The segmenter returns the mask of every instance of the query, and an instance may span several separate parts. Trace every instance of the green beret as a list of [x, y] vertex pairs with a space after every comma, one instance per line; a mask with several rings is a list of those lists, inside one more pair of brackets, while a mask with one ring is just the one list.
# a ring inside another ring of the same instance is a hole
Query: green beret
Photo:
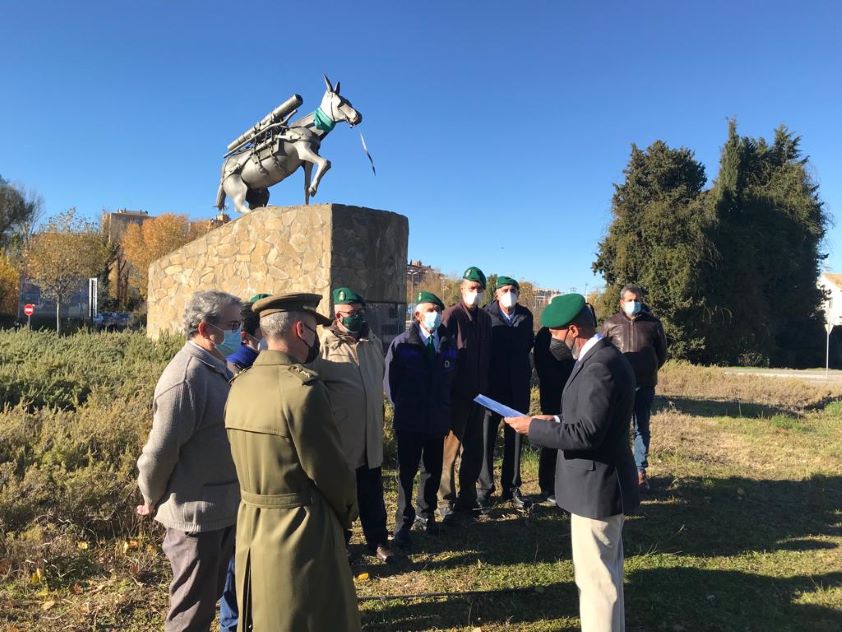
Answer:
[[463, 275], [463, 279], [480, 283], [483, 290], [486, 286], [486, 277], [482, 271], [478, 267], [472, 266], [465, 270]]
[[316, 311], [316, 309], [321, 299], [321, 295], [310, 293], [294, 293], [292, 294], [274, 295], [258, 300], [252, 307], [253, 311], [261, 317], [267, 316], [275, 313], [293, 311], [300, 311], [312, 314], [319, 325], [329, 325], [333, 322], [328, 318]]
[[347, 287], [340, 287], [333, 290], [332, 297], [334, 305], [351, 304], [364, 304], [364, 298], [353, 290]]
[[541, 322], [542, 326], [550, 328], [565, 328], [575, 319], [585, 306], [585, 299], [582, 295], [573, 293], [556, 296], [543, 311], [541, 317]]
[[427, 303], [431, 303], [436, 305], [442, 309], [445, 309], [444, 303], [434, 293], [422, 290], [417, 292], [415, 304]]
[[497, 281], [497, 287], [498, 289], [504, 286], [509, 285], [514, 286], [515, 290], [519, 290], [519, 285], [518, 281], [510, 277], [506, 276], [498, 276]]
[[266, 293], [259, 293], [254, 295], [250, 298], [248, 302], [253, 304], [262, 299], [266, 298], [270, 296], [270, 294]]

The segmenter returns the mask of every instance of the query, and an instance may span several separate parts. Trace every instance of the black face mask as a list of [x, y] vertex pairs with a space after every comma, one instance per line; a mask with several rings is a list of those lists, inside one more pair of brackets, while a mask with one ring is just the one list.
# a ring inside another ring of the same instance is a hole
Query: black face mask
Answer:
[[558, 361], [564, 361], [572, 358], [572, 352], [564, 340], [559, 340], [555, 338], [551, 338], [549, 345], [549, 350], [553, 357]]
[[308, 353], [304, 361], [304, 364], [308, 364], [314, 361], [318, 357], [320, 350], [320, 342], [316, 330], [312, 329], [306, 325], [303, 326], [308, 329], [314, 333], [314, 340], [312, 345], [308, 345], [302, 338], [302, 342], [308, 346]]

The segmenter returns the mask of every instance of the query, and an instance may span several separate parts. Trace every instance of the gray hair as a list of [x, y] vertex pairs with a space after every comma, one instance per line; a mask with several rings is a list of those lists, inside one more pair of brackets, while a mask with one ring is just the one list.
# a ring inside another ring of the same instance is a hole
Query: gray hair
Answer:
[[223, 311], [229, 307], [234, 306], [241, 310], [242, 304], [240, 299], [233, 295], [219, 291], [212, 290], [195, 292], [190, 298], [185, 308], [184, 319], [184, 326], [188, 339], [198, 333], [199, 324], [203, 321], [214, 325], [220, 322]]
[[260, 319], [260, 327], [265, 337], [276, 339], [286, 336], [292, 329], [295, 322], [303, 321], [307, 317], [315, 318], [312, 314], [302, 311], [286, 311], [284, 312], [278, 312], [265, 316]]
[[633, 293], [638, 299], [642, 299], [644, 294], [643, 289], [639, 286], [635, 284], [626, 284], [620, 291], [620, 300], [623, 300], [627, 292]]

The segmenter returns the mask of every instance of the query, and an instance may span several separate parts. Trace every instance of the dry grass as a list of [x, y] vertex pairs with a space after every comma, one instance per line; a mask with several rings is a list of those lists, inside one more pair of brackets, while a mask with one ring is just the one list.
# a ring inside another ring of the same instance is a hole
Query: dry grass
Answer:
[[[836, 632], [842, 625], [842, 402], [824, 403], [841, 395], [833, 387], [776, 379], [725, 375], [723, 370], [669, 365], [664, 372], [653, 427], [651, 470], [654, 488], [638, 515], [629, 519], [625, 527], [627, 628], [631, 631], [672, 630], [802, 630]], [[357, 581], [358, 595], [374, 599], [360, 602], [365, 630], [461, 630], [545, 632], [578, 628], [576, 588], [573, 582], [568, 520], [559, 511], [541, 506], [528, 520], [500, 505], [486, 519], [436, 536], [416, 535], [416, 549], [395, 566], [359, 565], [371, 578]], [[160, 531], [132, 526], [128, 536], [93, 538], [72, 526], [35, 520], [27, 532], [6, 536], [5, 550], [30, 561], [25, 572], [0, 563], [0, 629], [7, 631], [159, 630], [166, 607], [168, 570], [160, 549]], [[537, 461], [529, 451], [524, 464], [525, 492], [537, 493]], [[394, 472], [386, 472], [388, 510], [391, 517], [395, 504]], [[413, 599], [393, 597], [443, 591], [447, 598]], [[465, 591], [493, 591], [485, 596]]]

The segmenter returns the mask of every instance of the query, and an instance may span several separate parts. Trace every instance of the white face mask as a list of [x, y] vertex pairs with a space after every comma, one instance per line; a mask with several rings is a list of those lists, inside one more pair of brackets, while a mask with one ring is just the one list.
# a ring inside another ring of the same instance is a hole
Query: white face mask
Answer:
[[268, 349], [268, 344], [267, 339], [263, 336], [258, 343], [258, 351], [263, 351]]
[[518, 296], [517, 292], [511, 291], [503, 294], [500, 299], [500, 304], [505, 308], [509, 309], [515, 306], [517, 302]]
[[463, 293], [463, 301], [468, 307], [472, 307], [479, 303], [482, 297], [482, 292], [475, 290], [471, 290]]
[[629, 301], [623, 303], [623, 310], [628, 316], [632, 316], [638, 314], [641, 310], [641, 303], [638, 301]]

